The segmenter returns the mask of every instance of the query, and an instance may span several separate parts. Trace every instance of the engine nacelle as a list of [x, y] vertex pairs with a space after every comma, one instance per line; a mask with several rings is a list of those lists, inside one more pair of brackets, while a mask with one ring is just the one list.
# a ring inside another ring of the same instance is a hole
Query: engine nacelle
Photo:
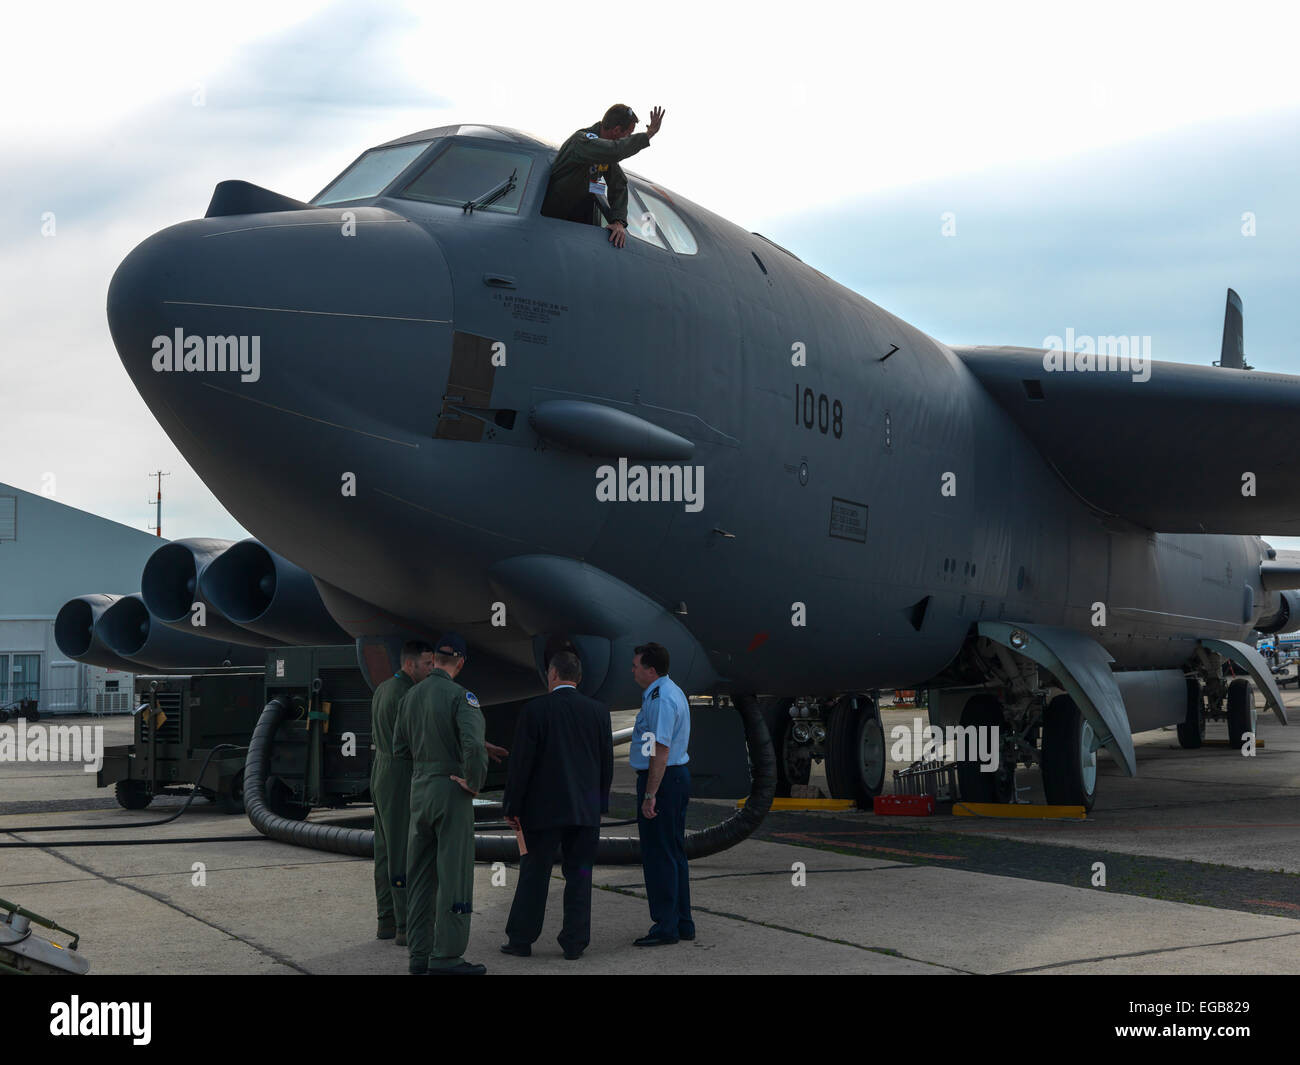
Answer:
[[101, 613], [95, 625], [95, 635], [115, 654], [136, 663], [135, 671], [139, 672], [138, 666], [160, 669], [208, 668], [225, 665], [264, 665], [265, 650], [232, 642], [195, 635], [169, 627], [152, 616], [140, 595], [121, 596]]
[[[145, 565], [141, 579], [141, 596], [149, 612], [158, 623], [190, 635], [202, 634], [206, 638], [260, 647], [278, 646], [282, 641], [241, 627], [227, 618], [219, 608], [204, 596], [202, 579], [207, 568], [233, 545], [232, 541], [203, 538], [176, 540], [163, 546], [152, 554]], [[204, 623], [201, 627], [193, 625], [192, 609], [197, 602], [204, 605]]]
[[326, 645], [350, 643], [354, 639], [336, 623], [326, 608], [310, 574], [272, 551], [255, 539], [247, 539], [229, 547], [216, 556], [203, 570], [199, 588], [204, 599], [215, 606], [224, 616], [245, 629], [282, 643], [301, 645]]
[[1292, 632], [1300, 628], [1300, 591], [1284, 590], [1277, 593], [1279, 604], [1277, 610], [1260, 618], [1255, 627], [1260, 632], [1268, 634]]
[[96, 626], [102, 614], [119, 600], [121, 596], [108, 594], [88, 594], [71, 599], [61, 607], [55, 619], [55, 641], [61, 653], [72, 660], [104, 668], [136, 672], [140, 667], [113, 652], [96, 633]]

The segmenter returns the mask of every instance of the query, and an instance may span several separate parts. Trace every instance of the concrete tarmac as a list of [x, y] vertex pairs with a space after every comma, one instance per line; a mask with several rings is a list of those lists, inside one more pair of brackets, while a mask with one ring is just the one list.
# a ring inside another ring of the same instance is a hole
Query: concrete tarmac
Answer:
[[[565, 961], [556, 943], [563, 883], [555, 872], [543, 936], [527, 960], [498, 953], [518, 870], [478, 866], [469, 959], [486, 963], [491, 974], [556, 973], [1300, 973], [1300, 736], [1261, 715], [1259, 732], [1266, 745], [1253, 760], [1219, 747], [1183, 752], [1171, 731], [1138, 738], [1139, 776], [1131, 780], [1104, 758], [1097, 807], [1086, 823], [983, 820], [942, 814], [929, 818], [880, 818], [869, 813], [772, 815], [754, 840], [692, 864], [692, 898], [699, 932], [695, 942], [645, 949], [630, 945], [650, 924], [639, 866], [596, 869], [592, 944], [580, 960]], [[375, 938], [372, 868], [368, 861], [309, 851], [261, 839], [243, 816], [222, 814], [199, 798], [178, 822], [154, 828], [42, 834], [41, 825], [149, 821], [173, 811], [184, 800], [163, 795], [146, 811], [124, 812], [80, 765], [4, 762], [0, 764], [0, 829], [0, 841], [35, 840], [39, 848], [0, 850], [0, 895], [79, 931], [92, 973], [405, 973], [406, 950]], [[75, 720], [104, 726], [106, 745], [130, 740], [129, 719]], [[615, 806], [631, 812], [632, 775], [624, 764], [615, 776]], [[692, 802], [692, 824], [726, 817], [729, 802]], [[892, 709], [884, 714], [886, 732], [918, 712]], [[1112, 869], [1108, 887], [1092, 887], [1097, 861]], [[1021, 784], [1037, 790], [1036, 773], [1022, 772]]]

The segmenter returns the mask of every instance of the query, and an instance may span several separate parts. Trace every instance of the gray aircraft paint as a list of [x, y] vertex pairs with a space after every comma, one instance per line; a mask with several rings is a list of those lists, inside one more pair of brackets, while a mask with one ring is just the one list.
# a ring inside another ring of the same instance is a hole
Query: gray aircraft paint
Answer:
[[[537, 642], [513, 611], [504, 629], [489, 624], [499, 567], [523, 556], [563, 559], [602, 572], [657, 609], [702, 683], [738, 691], [827, 692], [918, 686], [943, 674], [977, 622], [1002, 620], [1068, 628], [1094, 637], [1122, 669], [1182, 666], [1203, 637], [1242, 641], [1281, 601], [1259, 583], [1267, 546], [1250, 531], [1297, 520], [1294, 497], [1232, 498], [1230, 486], [1175, 475], [1183, 467], [1238, 478], [1291, 423], [1300, 401], [1296, 378], [1157, 363], [1147, 383], [1125, 374], [1043, 374], [1040, 351], [948, 348], [763, 239], [633, 174], [632, 184], [667, 199], [692, 229], [699, 253], [685, 256], [635, 240], [613, 250], [602, 230], [538, 216], [553, 148], [525, 135], [484, 126], [463, 138], [451, 127], [402, 138], [431, 144], [385, 191], [399, 189], [452, 142], [508, 149], [533, 157], [517, 216], [382, 196], [315, 208], [248, 186], [220, 185], [208, 217], [171, 227], [143, 242], [118, 268], [107, 301], [114, 343], [146, 403], [209, 488], [262, 543], [313, 574], [334, 617], [354, 636], [460, 628], [476, 650], [467, 675], [486, 704], [536, 685]], [[705, 506], [695, 514], [674, 503], [599, 503], [594, 471], [618, 458], [570, 424], [533, 426], [529, 415], [563, 401], [608, 406], [692, 446], [689, 461], [707, 470]], [[187, 335], [260, 336], [260, 379], [151, 371], [151, 338], [180, 329]], [[604, 696], [626, 705], [637, 700], [625, 662], [611, 661]], [[1030, 408], [1022, 381], [1037, 378], [1046, 396]], [[506, 366], [486, 362], [495, 342], [506, 344]], [[804, 425], [803, 389], [813, 393], [813, 428]], [[1259, 433], [1251, 413], [1261, 401], [1271, 422]], [[807, 626], [791, 625], [793, 603], [806, 604]], [[1217, 533], [1194, 534], [1202, 508]], [[794, 344], [806, 346], [807, 366], [791, 365]], [[356, 476], [355, 498], [339, 491], [345, 474]], [[1107, 605], [1106, 625], [1092, 625], [1096, 602]], [[838, 436], [828, 422], [837, 402], [843, 412]], [[945, 474], [955, 477], [956, 495], [940, 494]]]

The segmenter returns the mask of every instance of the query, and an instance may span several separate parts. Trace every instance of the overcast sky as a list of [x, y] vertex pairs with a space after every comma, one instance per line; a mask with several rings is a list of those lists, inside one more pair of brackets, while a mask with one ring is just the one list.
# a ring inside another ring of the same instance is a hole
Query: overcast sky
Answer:
[[[103, 309], [110, 275], [132, 246], [164, 226], [203, 214], [215, 183], [237, 177], [307, 200], [366, 147], [418, 129], [462, 121], [510, 125], [558, 142], [620, 100], [645, 117], [656, 103], [668, 109], [662, 133], [631, 168], [790, 249], [814, 266], [945, 342], [1041, 345], [1051, 334], [1150, 335], [1154, 358], [1205, 364], [1218, 357], [1225, 288], [1243, 295], [1247, 358], [1257, 367], [1300, 374], [1294, 340], [1300, 309], [1300, 91], [1291, 21], [1278, 5], [1073, 5], [1067, 15], [1038, 4], [924, 8], [656, 3], [632, 9], [605, 34], [581, 8], [547, 19], [535, 2], [467, 6], [290, 2], [186, 6], [167, 4], [31, 5], [7, 12], [0, 120], [0, 398], [0, 480], [37, 493], [52, 482], [56, 500], [144, 529], [152, 521], [150, 472], [164, 469], [164, 535], [245, 535], [188, 468], [138, 397], [112, 347]], [[1244, 213], [1254, 214], [1255, 236], [1242, 235]], [[955, 218], [956, 235], [942, 235], [945, 211]]]

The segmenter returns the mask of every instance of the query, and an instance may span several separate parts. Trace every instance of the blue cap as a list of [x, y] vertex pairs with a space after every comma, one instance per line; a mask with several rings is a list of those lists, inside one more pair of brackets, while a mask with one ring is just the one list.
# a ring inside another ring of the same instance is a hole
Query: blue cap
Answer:
[[441, 655], [457, 655], [463, 657], [467, 656], [467, 647], [463, 637], [453, 631], [442, 636], [435, 645], [435, 653]]

